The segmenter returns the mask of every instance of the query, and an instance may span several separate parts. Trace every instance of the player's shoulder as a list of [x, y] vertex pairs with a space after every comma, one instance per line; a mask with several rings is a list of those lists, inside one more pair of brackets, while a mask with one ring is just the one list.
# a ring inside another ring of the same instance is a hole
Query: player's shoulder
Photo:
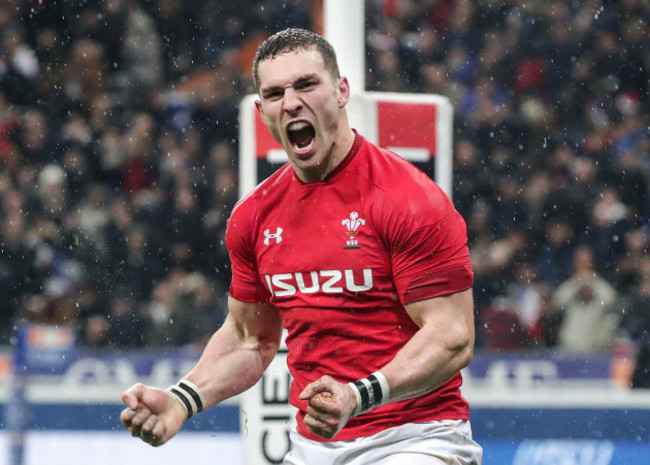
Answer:
[[360, 175], [364, 177], [377, 188], [382, 190], [386, 195], [398, 204], [410, 203], [418, 199], [427, 199], [435, 204], [447, 203], [447, 197], [440, 187], [425, 173], [410, 162], [391, 151], [371, 143], [366, 140], [362, 146], [367, 159], [365, 163], [359, 163]]

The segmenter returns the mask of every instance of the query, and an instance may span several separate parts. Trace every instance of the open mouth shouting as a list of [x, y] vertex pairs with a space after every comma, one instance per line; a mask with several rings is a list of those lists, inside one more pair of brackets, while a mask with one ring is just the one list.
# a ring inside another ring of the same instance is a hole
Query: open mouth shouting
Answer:
[[292, 150], [298, 155], [304, 155], [310, 152], [314, 145], [315, 141], [315, 130], [313, 126], [306, 121], [295, 121], [297, 122], [290, 123], [287, 128], [287, 134]]

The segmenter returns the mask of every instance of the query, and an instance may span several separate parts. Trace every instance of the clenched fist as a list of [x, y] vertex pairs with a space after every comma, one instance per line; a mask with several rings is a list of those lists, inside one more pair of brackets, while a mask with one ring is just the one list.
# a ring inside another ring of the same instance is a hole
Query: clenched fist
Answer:
[[336, 381], [331, 376], [324, 376], [306, 386], [299, 396], [302, 400], [308, 400], [308, 405], [304, 419], [305, 424], [312, 433], [328, 439], [333, 438], [345, 425], [353, 414], [357, 404], [356, 396], [350, 386]]
[[122, 394], [122, 399], [127, 407], [121, 412], [120, 417], [122, 423], [130, 431], [132, 436], [137, 437], [149, 444], [156, 447], [163, 444], [173, 437], [181, 428], [186, 418], [186, 414], [179, 402], [167, 391], [137, 383]]

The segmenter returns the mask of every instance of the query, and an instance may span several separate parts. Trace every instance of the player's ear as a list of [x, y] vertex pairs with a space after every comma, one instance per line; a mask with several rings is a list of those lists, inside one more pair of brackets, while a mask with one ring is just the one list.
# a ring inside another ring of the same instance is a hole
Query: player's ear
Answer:
[[348, 80], [345, 76], [338, 79], [337, 90], [337, 98], [339, 107], [343, 109], [350, 99], [350, 85]]
[[262, 104], [260, 100], [256, 100], [255, 102], [255, 106], [258, 113], [264, 122], [265, 121], [264, 112], [262, 106]]

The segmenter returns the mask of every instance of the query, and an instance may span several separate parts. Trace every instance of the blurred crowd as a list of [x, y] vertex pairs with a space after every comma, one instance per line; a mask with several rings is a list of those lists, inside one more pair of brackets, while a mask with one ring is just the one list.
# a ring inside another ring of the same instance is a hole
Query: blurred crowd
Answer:
[[[224, 319], [230, 271], [223, 238], [228, 215], [237, 199], [238, 105], [243, 96], [253, 92], [249, 69], [258, 44], [271, 33], [292, 25], [322, 31], [322, 2], [308, 0], [232, 1], [164, 0], [88, 0], [78, 1], [0, 0], [0, 297], [0, 345], [7, 345], [14, 325], [22, 320], [77, 327], [81, 345], [118, 348], [202, 344]], [[454, 105], [454, 202], [467, 222], [475, 279], [477, 348], [488, 351], [549, 349], [574, 353], [607, 353], [618, 341], [642, 342], [650, 332], [650, 208], [648, 178], [650, 171], [650, 47], [650, 4], [642, 0], [533, 1], [527, 0], [367, 0], [367, 90], [446, 94]]]

